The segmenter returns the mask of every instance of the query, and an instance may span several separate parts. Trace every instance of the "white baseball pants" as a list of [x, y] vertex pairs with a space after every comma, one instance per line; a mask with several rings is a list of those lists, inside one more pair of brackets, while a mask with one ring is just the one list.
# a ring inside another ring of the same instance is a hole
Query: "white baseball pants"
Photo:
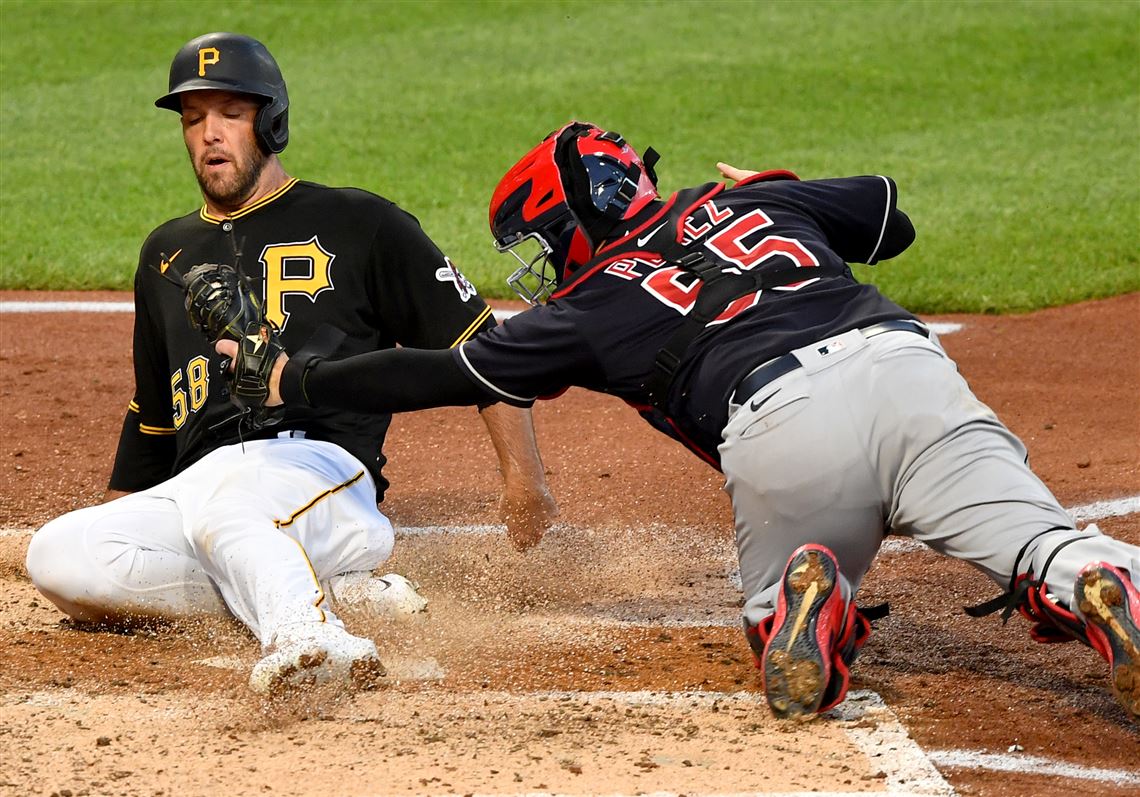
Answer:
[[390, 557], [393, 545], [392, 525], [376, 506], [374, 481], [363, 465], [339, 446], [321, 441], [284, 437], [222, 447], [160, 485], [101, 505], [80, 509], [49, 522], [31, 538], [26, 567], [36, 587], [65, 613], [78, 620], [96, 622], [233, 613], [267, 646], [279, 626], [298, 622], [340, 622], [330, 610], [325, 582], [331, 577], [353, 571], [370, 571]]

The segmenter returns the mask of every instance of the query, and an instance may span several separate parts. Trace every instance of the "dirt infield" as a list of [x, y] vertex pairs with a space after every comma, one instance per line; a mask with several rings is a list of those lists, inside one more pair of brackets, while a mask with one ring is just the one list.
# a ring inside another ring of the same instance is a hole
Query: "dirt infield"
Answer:
[[[498, 486], [493, 451], [473, 410], [439, 410], [397, 417], [388, 444], [390, 489], [384, 508], [402, 532], [389, 568], [416, 580], [433, 603], [428, 618], [409, 624], [347, 614], [350, 630], [374, 637], [391, 670], [387, 689], [359, 694], [318, 693], [275, 704], [255, 699], [244, 686], [257, 646], [237, 623], [198, 622], [126, 634], [84, 632], [69, 625], [31, 586], [22, 567], [30, 529], [59, 514], [100, 500], [130, 389], [130, 314], [0, 313], [3, 490], [0, 505], [0, 795], [154, 795], [611, 794], [878, 793], [1012, 795], [1136, 793], [1140, 786], [1140, 728], [1127, 720], [1107, 689], [1106, 666], [1079, 645], [1034, 645], [1021, 618], [971, 620], [960, 610], [999, 591], [960, 563], [907, 547], [885, 550], [865, 582], [862, 602], [891, 604], [854, 669], [855, 688], [868, 694], [834, 717], [780, 726], [768, 716], [736, 617], [741, 598], [733, 580], [731, 516], [718, 474], [647, 427], [617, 400], [576, 391], [534, 409], [540, 443], [562, 523], [529, 555], [510, 551], [494, 517]], [[939, 317], [965, 326], [942, 340], [973, 388], [1027, 444], [1034, 469], [1068, 507], [1140, 496], [1140, 294], [1015, 317]], [[1140, 545], [1140, 515], [1132, 513], [1097, 520], [1106, 532]], [[127, 295], [7, 294], [0, 301], [79, 298], [130, 301]], [[1004, 755], [1017, 771], [998, 771], [979, 754]]]

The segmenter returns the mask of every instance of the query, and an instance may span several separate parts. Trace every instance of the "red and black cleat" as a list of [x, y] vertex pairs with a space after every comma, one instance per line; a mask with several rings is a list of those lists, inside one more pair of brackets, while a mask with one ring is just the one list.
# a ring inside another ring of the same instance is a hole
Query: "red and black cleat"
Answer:
[[764, 688], [770, 708], [778, 718], [790, 718], [813, 714], [837, 705], [846, 694], [848, 682], [847, 665], [869, 635], [869, 623], [856, 611], [854, 603], [847, 604], [838, 583], [839, 568], [833, 552], [821, 545], [809, 544], [801, 547], [792, 555], [784, 572], [775, 614], [763, 623], [767, 638], [761, 663]]
[[1085, 567], [1077, 577], [1074, 590], [1076, 606], [1086, 622], [1085, 629], [1089, 644], [1107, 660], [1110, 666], [1113, 689], [1118, 700], [1134, 720], [1140, 720], [1140, 625], [1140, 593], [1125, 573], [1109, 564], [1098, 562]]

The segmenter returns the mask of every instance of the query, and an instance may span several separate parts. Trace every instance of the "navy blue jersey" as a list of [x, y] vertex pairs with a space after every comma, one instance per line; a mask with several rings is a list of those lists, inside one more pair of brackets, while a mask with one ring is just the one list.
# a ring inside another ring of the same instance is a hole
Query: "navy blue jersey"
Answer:
[[[126, 416], [110, 484], [111, 488], [136, 492], [166, 479], [218, 447], [251, 437], [239, 431], [212, 346], [188, 323], [182, 288], [167, 278], [201, 262], [232, 263], [240, 249], [240, 266], [264, 301], [268, 318], [279, 326], [285, 347], [296, 352], [323, 323], [330, 323], [347, 333], [341, 354], [357, 354], [401, 345], [438, 349], [456, 345], [496, 322], [474, 288], [423, 232], [415, 218], [386, 199], [361, 190], [327, 187], [291, 179], [273, 194], [223, 219], [202, 210], [166, 223], [153, 232], [142, 247], [135, 283], [134, 363], [136, 391]], [[342, 446], [369, 467], [381, 496], [388, 483], [381, 477], [382, 445], [391, 418], [336, 410], [289, 407], [283, 421], [258, 433], [261, 437], [289, 430]]]
[[[857, 283], [847, 266], [848, 262], [874, 263], [901, 253], [913, 240], [913, 229], [906, 215], [896, 208], [896, 185], [887, 177], [866, 176], [826, 180], [745, 181], [726, 191], [721, 183], [680, 193], [641, 212], [628, 229], [564, 284], [546, 305], [526, 311], [459, 347], [453, 354], [469, 377], [497, 399], [521, 406], [575, 386], [612, 394], [632, 404], [655, 426], [677, 438], [715, 465], [729, 398], [737, 383], [753, 368], [774, 357], [829, 336], [889, 319], [914, 318], [871, 285]], [[803, 278], [775, 288], [750, 293], [731, 303], [691, 344], [673, 382], [662, 412], [650, 408], [646, 388], [656, 357], [693, 306], [701, 284], [695, 275], [675, 267], [677, 244], [689, 251], [702, 246], [706, 255], [724, 267], [742, 270], [802, 268]], [[688, 208], [674, 207], [683, 194]]]

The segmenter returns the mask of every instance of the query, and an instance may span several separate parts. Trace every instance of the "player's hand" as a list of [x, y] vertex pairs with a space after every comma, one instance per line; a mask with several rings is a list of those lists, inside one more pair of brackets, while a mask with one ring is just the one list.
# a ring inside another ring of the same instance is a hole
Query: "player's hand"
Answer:
[[724, 162], [718, 162], [716, 165], [722, 176], [737, 182], [760, 173], [756, 171], [740, 169]]
[[539, 543], [548, 529], [552, 526], [559, 512], [556, 502], [544, 483], [540, 485], [530, 484], [521, 479], [507, 479], [499, 505], [500, 515], [507, 527], [507, 536], [513, 547], [521, 551], [531, 548]]
[[[279, 406], [283, 403], [280, 393], [280, 381], [282, 372], [289, 358], [283, 351], [275, 362], [269, 378], [269, 394], [264, 405], [268, 407]], [[228, 359], [230, 372], [234, 371], [234, 361], [238, 355], [239, 344], [229, 339], [220, 339], [215, 344], [215, 349], [217, 353]]]

